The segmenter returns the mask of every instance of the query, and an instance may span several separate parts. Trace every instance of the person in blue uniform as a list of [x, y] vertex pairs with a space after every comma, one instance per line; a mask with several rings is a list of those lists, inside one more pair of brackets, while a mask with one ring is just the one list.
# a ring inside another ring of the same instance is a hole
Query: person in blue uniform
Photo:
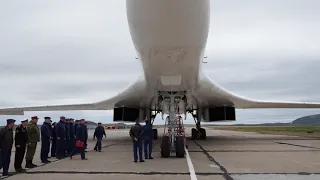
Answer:
[[78, 154], [76, 150], [75, 151], [76, 148], [75, 143], [76, 145], [76, 141], [77, 127], [79, 126], [80, 122], [80, 120], [75, 120], [74, 129], [74, 145], [72, 153], [73, 151], [77, 153], [75, 154]]
[[16, 120], [12, 119], [8, 119], [7, 121], [7, 125], [4, 127], [0, 129], [0, 167], [3, 168], [3, 172], [2, 174], [3, 176], [7, 176], [9, 175], [8, 173], [11, 157], [11, 152], [13, 144], [13, 130], [14, 124]]
[[56, 157], [56, 150], [57, 146], [56, 145], [57, 141], [55, 140], [57, 140], [56, 133], [56, 122], [53, 122], [52, 125], [52, 132], [51, 147], [51, 157]]
[[48, 160], [48, 156], [50, 149], [51, 130], [53, 128], [49, 127], [51, 126], [51, 118], [49, 117], [44, 117], [45, 120], [42, 126], [41, 127], [41, 149], [40, 158], [42, 163], [48, 163], [52, 162]]
[[144, 148], [145, 159], [153, 159], [152, 154], [152, 149], [153, 133], [152, 126], [149, 120], [145, 120], [146, 124], [142, 127], [143, 134]]
[[76, 131], [79, 124], [80, 124], [80, 120], [75, 120], [74, 129], [74, 135], [76, 135]]
[[137, 119], [136, 122], [136, 124], [130, 128], [129, 134], [133, 141], [134, 158], [134, 162], [137, 162], [138, 158], [138, 152], [137, 152], [139, 149], [139, 158], [140, 162], [144, 162], [142, 155], [142, 138], [143, 134], [142, 127], [141, 127], [139, 119]]
[[94, 148], [95, 151], [97, 151], [101, 152], [102, 146], [102, 139], [104, 135], [106, 137], [105, 129], [104, 128], [100, 122], [99, 121], [98, 125], [95, 130], [93, 138], [94, 140], [96, 136], [97, 140], [96, 144]]
[[70, 126], [69, 128], [70, 123], [70, 119], [68, 118], [64, 119], [66, 120], [65, 122], [66, 132], [66, 136], [65, 147], [64, 145], [65, 149], [64, 150], [65, 154], [70, 154], [71, 152], [69, 151], [70, 147], [70, 128], [69, 130]]
[[[50, 119], [49, 127], [50, 131], [51, 135], [50, 133], [49, 147], [48, 154], [50, 153], [50, 148], [51, 146], [50, 145], [52, 141], [53, 131], [52, 120]], [[48, 156], [48, 158], [51, 158], [51, 156]]]
[[69, 144], [68, 149], [69, 147], [68, 152], [70, 154], [72, 152], [75, 147], [75, 140], [74, 135], [75, 137], [74, 126], [74, 119], [70, 118], [69, 125], [69, 133], [70, 137], [69, 140]]
[[80, 123], [77, 127], [76, 134], [76, 141], [79, 141], [83, 143], [83, 147], [77, 147], [71, 152], [70, 156], [71, 160], [74, 154], [75, 155], [78, 151], [81, 155], [81, 160], [87, 160], [87, 158], [85, 158], [85, 152], [84, 145], [86, 133], [85, 130], [85, 124], [84, 126], [85, 122], [83, 118], [82, 120], [81, 118]]
[[66, 132], [65, 117], [61, 115], [60, 120], [56, 125], [56, 129], [57, 145], [57, 150], [56, 155], [57, 159], [61, 159], [65, 157], [65, 150]]

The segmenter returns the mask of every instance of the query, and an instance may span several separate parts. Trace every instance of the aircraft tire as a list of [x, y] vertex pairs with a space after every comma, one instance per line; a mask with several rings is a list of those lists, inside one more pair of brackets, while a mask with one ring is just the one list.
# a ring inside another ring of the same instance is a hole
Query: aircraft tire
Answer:
[[185, 153], [184, 144], [184, 137], [180, 136], [179, 136], [177, 137], [176, 138], [176, 157], [181, 158], [183, 158]]
[[170, 155], [170, 138], [168, 136], [164, 136], [163, 138], [162, 136], [161, 147], [161, 157], [166, 158], [168, 158]]
[[158, 133], [157, 129], [153, 129], [153, 139], [158, 139]]
[[197, 138], [197, 130], [194, 128], [192, 128], [191, 132], [191, 136], [192, 140], [196, 140]]
[[200, 134], [200, 139], [205, 140], [206, 140], [206, 130], [204, 128], [200, 128], [199, 132]]

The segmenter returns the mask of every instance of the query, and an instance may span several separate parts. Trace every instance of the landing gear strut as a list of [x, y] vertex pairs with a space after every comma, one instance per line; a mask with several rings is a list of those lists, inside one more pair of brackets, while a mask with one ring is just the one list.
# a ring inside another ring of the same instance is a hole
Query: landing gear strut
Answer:
[[192, 133], [191, 131], [192, 139], [195, 140], [197, 139], [201, 140], [205, 140], [206, 138], [206, 130], [203, 128], [201, 128], [197, 130], [196, 128], [192, 128]]
[[181, 116], [177, 117], [176, 119], [170, 120], [169, 116], [166, 118], [165, 133], [167, 128], [167, 133], [163, 136], [161, 144], [161, 157], [166, 158], [170, 156], [170, 153], [175, 151], [176, 157], [181, 158], [183, 158], [185, 153], [185, 149], [186, 139], [184, 132], [183, 124], [181, 124]]
[[196, 128], [192, 128], [191, 133], [191, 138], [194, 140], [198, 139], [201, 140], [205, 140], [206, 138], [206, 129], [202, 128], [201, 129], [200, 121], [196, 119], [198, 119], [197, 115], [193, 114], [192, 114], [196, 123]]
[[184, 126], [182, 117], [178, 114], [180, 114], [178, 105], [180, 101], [184, 95], [184, 93], [172, 93], [164, 92], [160, 94], [163, 98], [164, 99], [166, 104], [165, 105], [166, 107], [169, 111], [169, 116], [167, 116], [165, 124], [164, 135], [162, 138], [161, 145], [161, 157], [166, 158], [170, 156], [171, 152], [175, 152], [177, 158], [183, 158], [185, 154], [185, 150], [186, 138], [184, 131]]

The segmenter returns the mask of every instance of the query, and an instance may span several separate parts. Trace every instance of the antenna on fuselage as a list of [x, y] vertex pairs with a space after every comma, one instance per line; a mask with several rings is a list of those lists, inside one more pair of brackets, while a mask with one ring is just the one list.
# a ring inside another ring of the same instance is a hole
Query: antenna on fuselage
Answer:
[[[207, 64], [207, 61], [206, 61], [201, 62]], [[206, 57], [208, 56], [204, 56], [204, 59], [208, 58]]]

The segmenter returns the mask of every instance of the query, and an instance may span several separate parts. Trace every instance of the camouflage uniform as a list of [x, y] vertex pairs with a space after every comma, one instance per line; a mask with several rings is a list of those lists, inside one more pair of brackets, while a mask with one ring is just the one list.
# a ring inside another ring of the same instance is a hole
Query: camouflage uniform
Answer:
[[36, 124], [31, 121], [30, 121], [27, 127], [28, 141], [26, 157], [26, 168], [32, 168], [33, 165], [33, 167], [37, 166], [33, 164], [32, 161], [35, 154], [36, 149], [37, 145], [37, 141], [38, 143], [40, 140], [40, 135], [39, 128]]

